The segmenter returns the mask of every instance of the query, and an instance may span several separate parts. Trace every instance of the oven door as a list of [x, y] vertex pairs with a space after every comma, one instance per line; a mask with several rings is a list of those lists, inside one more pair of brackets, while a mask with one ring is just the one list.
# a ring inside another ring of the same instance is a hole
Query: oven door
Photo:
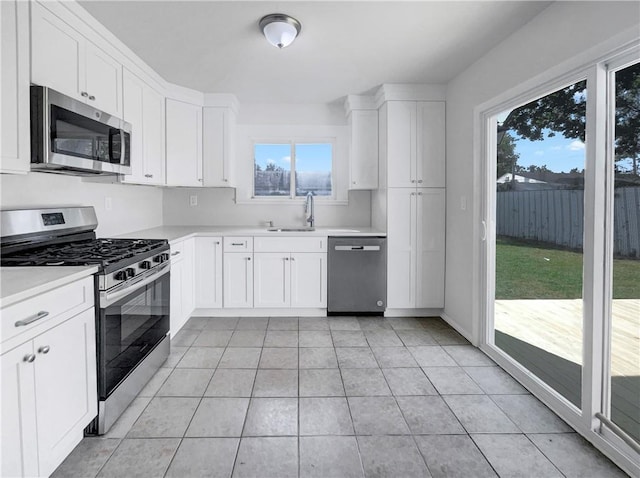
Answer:
[[105, 400], [169, 332], [170, 316], [170, 263], [155, 268], [152, 273], [125, 289], [111, 293], [101, 293], [97, 332], [98, 366], [98, 391], [100, 400]]

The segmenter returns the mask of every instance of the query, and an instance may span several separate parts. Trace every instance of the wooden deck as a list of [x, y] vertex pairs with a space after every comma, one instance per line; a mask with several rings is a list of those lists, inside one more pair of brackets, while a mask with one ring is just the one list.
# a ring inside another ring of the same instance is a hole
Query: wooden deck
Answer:
[[[577, 406], [580, 407], [582, 364], [582, 300], [496, 300], [495, 305], [495, 339], [498, 346]], [[640, 442], [640, 299], [613, 300], [612, 314], [611, 383], [611, 419]]]
[[[582, 365], [582, 300], [495, 300], [495, 329], [577, 364]], [[612, 349], [612, 376], [640, 376], [640, 300], [636, 299], [613, 300]]]

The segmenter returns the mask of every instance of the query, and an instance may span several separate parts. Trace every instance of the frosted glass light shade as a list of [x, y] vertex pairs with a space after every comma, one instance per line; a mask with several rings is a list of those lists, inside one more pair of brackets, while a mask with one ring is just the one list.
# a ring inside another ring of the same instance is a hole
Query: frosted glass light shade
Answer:
[[286, 15], [280, 14], [272, 14], [264, 17], [260, 20], [259, 24], [268, 42], [281, 49], [290, 45], [295, 40], [301, 29], [300, 23], [295, 19]]

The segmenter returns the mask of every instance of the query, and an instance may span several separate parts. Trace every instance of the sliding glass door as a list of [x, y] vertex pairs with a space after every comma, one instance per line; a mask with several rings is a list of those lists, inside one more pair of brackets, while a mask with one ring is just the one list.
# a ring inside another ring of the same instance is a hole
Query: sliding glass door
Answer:
[[610, 454], [619, 456], [627, 468], [636, 470], [640, 454], [640, 47], [628, 52], [588, 67], [550, 86], [516, 96], [484, 111], [486, 164], [484, 170], [484, 217], [487, 230], [484, 241], [485, 301], [485, 329], [483, 349], [579, 431]]
[[494, 344], [580, 409], [581, 403], [582, 375], [583, 277], [584, 196], [585, 151], [586, 81], [580, 81], [555, 91], [517, 108], [502, 112], [497, 118], [497, 155], [495, 177], [496, 210], [495, 215], [495, 269]]
[[604, 412], [613, 423], [640, 444], [640, 62], [609, 73], [614, 105], [612, 111], [613, 137], [612, 208], [610, 208], [611, 224], [608, 265], [611, 271], [611, 282], [609, 308], [610, 327], [608, 331], [610, 347], [610, 357], [608, 370], [609, 402]]

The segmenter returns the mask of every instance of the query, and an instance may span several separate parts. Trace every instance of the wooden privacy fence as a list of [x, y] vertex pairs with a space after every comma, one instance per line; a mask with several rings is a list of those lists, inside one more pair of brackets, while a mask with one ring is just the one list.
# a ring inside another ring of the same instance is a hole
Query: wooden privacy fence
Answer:
[[[544, 242], [572, 249], [583, 249], [583, 239], [584, 198], [582, 190], [549, 189], [547, 190], [510, 191], [497, 192], [496, 233], [500, 236]], [[615, 189], [614, 214], [614, 256], [640, 258], [640, 187], [628, 187]]]

